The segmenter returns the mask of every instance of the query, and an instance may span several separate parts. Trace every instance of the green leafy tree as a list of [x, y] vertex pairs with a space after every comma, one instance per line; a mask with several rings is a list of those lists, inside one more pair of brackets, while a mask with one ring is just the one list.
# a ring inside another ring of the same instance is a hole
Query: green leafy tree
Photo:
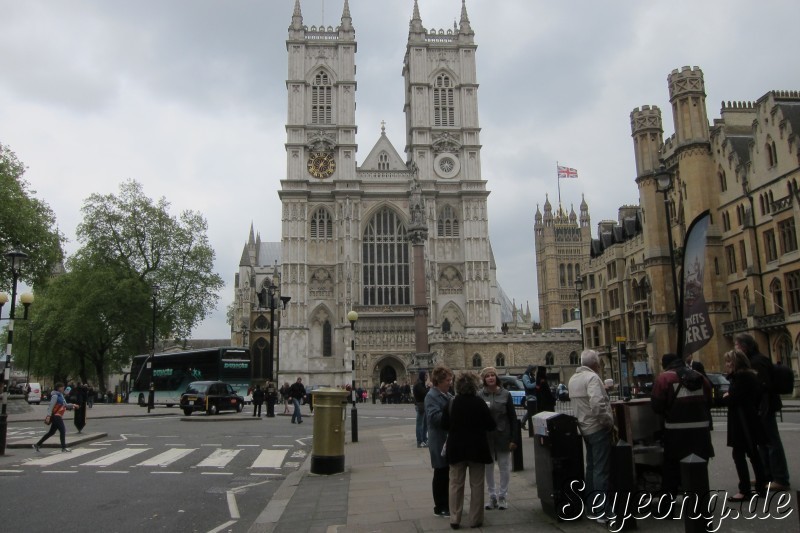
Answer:
[[[170, 215], [168, 202], [163, 197], [155, 202], [144, 194], [141, 184], [131, 180], [121, 184], [118, 195], [92, 195], [86, 200], [82, 209], [84, 219], [77, 229], [78, 239], [82, 246], [77, 255], [84, 261], [97, 267], [105, 265], [117, 272], [124, 272], [128, 277], [137, 279], [149, 288], [158, 285], [157, 308], [158, 337], [187, 338], [192, 329], [214, 309], [218, 298], [217, 292], [223, 285], [223, 279], [213, 271], [214, 253], [206, 236], [207, 224], [202, 214], [192, 211], [184, 211], [177, 217]], [[149, 351], [147, 328], [142, 330], [140, 352]]]
[[[11, 249], [20, 249], [29, 255], [21, 274], [23, 280], [32, 286], [37, 287], [50, 276], [63, 257], [62, 246], [63, 236], [56, 230], [56, 220], [53, 211], [45, 202], [34, 197], [35, 192], [23, 178], [25, 167], [11, 150], [0, 143], [0, 213], [0, 255]], [[9, 263], [3, 258], [0, 262], [0, 287], [4, 290], [9, 290], [11, 277]]]
[[[90, 382], [98, 386], [98, 390], [107, 391], [106, 376], [110, 373], [119, 372], [130, 363], [130, 354], [140, 349], [142, 326], [151, 322], [149, 286], [125, 270], [113, 265], [96, 265], [80, 260], [70, 260], [68, 272], [54, 279], [42, 290], [37, 292], [37, 300], [32, 315], [34, 345], [32, 365], [36, 374], [50, 376], [56, 381], [64, 381], [76, 376], [83, 382]], [[28, 364], [26, 353], [16, 359], [18, 364]]]

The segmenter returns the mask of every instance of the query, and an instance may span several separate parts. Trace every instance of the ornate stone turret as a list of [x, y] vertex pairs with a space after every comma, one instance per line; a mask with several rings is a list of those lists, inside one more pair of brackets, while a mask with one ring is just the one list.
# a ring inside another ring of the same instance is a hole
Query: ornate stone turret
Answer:
[[459, 31], [461, 35], [472, 37], [474, 36], [474, 32], [471, 27], [466, 8], [465, 0], [462, 0], [462, 5], [460, 18]]
[[304, 32], [303, 19], [299, 0], [295, 0], [294, 10], [289, 28], [289, 38], [292, 39], [298, 38], [302, 38]]
[[582, 201], [580, 205], [580, 224], [581, 228], [589, 228], [590, 224], [590, 218], [589, 214], [588, 205], [582, 193]]
[[345, 0], [339, 30], [340, 38], [344, 39], [349, 37], [350, 38], [354, 38], [354, 29], [352, 25], [352, 19], [350, 13], [349, 3], [348, 0]]
[[692, 67], [684, 66], [680, 71], [676, 69], [668, 76], [668, 83], [676, 138], [678, 147], [682, 145], [709, 141], [709, 132], [705, 98], [703, 71], [698, 67]]
[[631, 129], [634, 145], [634, 152], [637, 177], [651, 174], [658, 168], [661, 148], [663, 141], [663, 132], [661, 112], [657, 106], [644, 105], [640, 108], [636, 108], [630, 113]]

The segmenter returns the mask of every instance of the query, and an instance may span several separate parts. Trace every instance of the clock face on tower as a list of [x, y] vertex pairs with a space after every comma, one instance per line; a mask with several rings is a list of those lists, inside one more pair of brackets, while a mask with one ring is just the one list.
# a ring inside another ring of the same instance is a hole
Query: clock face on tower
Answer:
[[316, 153], [312, 152], [309, 158], [307, 167], [309, 174], [319, 179], [325, 179], [329, 177], [334, 173], [336, 166], [335, 160], [332, 153]]

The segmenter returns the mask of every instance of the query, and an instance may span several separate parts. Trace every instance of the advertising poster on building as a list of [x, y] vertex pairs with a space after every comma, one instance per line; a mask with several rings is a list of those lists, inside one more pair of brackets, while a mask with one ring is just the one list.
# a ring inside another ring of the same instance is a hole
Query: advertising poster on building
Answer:
[[706, 210], [692, 222], [686, 234], [682, 273], [683, 271], [681, 292], [682, 302], [682, 311], [681, 324], [683, 344], [683, 358], [697, 351], [711, 340], [714, 333], [703, 292], [703, 281], [705, 265], [705, 252], [707, 232], [710, 220], [710, 213]]

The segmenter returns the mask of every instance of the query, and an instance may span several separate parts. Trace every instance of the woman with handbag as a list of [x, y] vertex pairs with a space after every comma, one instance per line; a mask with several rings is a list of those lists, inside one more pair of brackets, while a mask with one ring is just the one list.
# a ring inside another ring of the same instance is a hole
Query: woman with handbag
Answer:
[[66, 445], [66, 430], [63, 420], [63, 416], [67, 410], [79, 409], [79, 405], [66, 402], [63, 394], [64, 390], [64, 383], [56, 383], [54, 389], [51, 393], [50, 398], [49, 410], [50, 414], [46, 418], [45, 422], [47, 425], [49, 418], [50, 429], [37, 443], [33, 444], [34, 450], [38, 452], [45, 441], [57, 431], [60, 433], [60, 440], [62, 452], [72, 452]]

